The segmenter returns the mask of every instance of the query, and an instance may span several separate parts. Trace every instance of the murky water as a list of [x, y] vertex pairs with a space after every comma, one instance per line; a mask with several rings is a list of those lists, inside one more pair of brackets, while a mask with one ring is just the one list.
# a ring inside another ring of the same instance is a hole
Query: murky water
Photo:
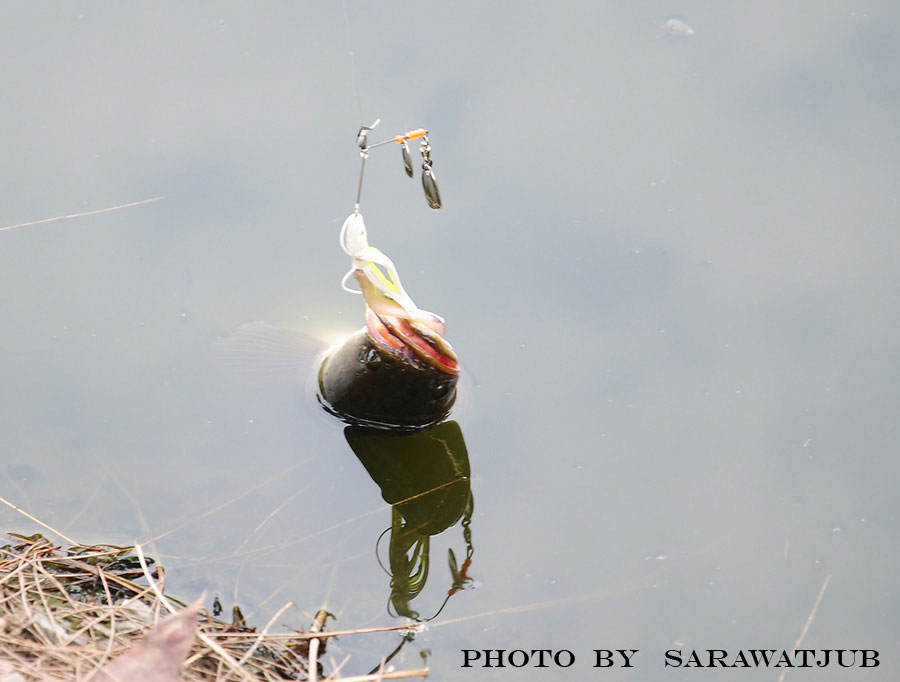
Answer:
[[[417, 304], [442, 314], [465, 369], [461, 399], [453, 416], [472, 472], [469, 574], [479, 586], [451, 595], [439, 617], [397, 659], [413, 668], [428, 649], [433, 679], [581, 679], [603, 672], [593, 669], [593, 649], [641, 649], [628, 679], [720, 679], [721, 672], [663, 668], [663, 651], [793, 647], [821, 589], [831, 576], [804, 641], [806, 648], [878, 648], [883, 664], [866, 679], [896, 679], [898, 620], [899, 9], [892, 3], [310, 3], [255, 6], [22, 7], [0, 9], [3, 144], [1, 227], [164, 195], [164, 200], [119, 211], [0, 232], [0, 495], [81, 542], [149, 542], [168, 569], [169, 589], [188, 599], [207, 589], [261, 625], [290, 599], [310, 613], [326, 603], [343, 628], [404, 622], [387, 614], [390, 507], [339, 423], [319, 409], [309, 387], [277, 359], [251, 377], [233, 377], [210, 360], [210, 346], [246, 321], [260, 320], [330, 341], [363, 325], [362, 300], [340, 291], [348, 264], [336, 236], [354, 204], [359, 124], [382, 118], [376, 139], [419, 126], [430, 129], [444, 209], [435, 213], [392, 149], [372, 153], [362, 200], [371, 242], [391, 255]], [[423, 591], [407, 605], [425, 617], [436, 612], [454, 587], [447, 549], [460, 565], [468, 548], [460, 523], [429, 539], [430, 572]], [[577, 661], [568, 671], [535, 668], [461, 670], [461, 649], [571, 649]], [[396, 634], [342, 639], [332, 653], [352, 653], [347, 671], [367, 671], [400, 642]], [[3, 527], [21, 532], [38, 528], [11, 510], [0, 510]], [[846, 680], [853, 671], [823, 668], [815, 678]], [[297, 610], [280, 618], [296, 627], [310, 620]]]

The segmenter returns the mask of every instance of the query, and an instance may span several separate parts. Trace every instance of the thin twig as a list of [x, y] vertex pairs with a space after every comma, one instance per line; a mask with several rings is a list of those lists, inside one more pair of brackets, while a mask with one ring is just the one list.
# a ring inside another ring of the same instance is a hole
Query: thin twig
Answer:
[[243, 666], [252, 656], [265, 639], [268, 634], [270, 629], [287, 609], [294, 605], [292, 602], [287, 602], [267, 623], [261, 632], [259, 632], [255, 640], [238, 662], [238, 665]]
[[111, 207], [73, 214], [66, 215], [12, 225], [0, 228], [0, 231], [4, 231], [65, 220], [99, 214], [159, 201], [165, 198], [164, 195], [152, 198], [143, 200], [119, 205]]
[[[46, 524], [19, 507], [11, 502], [0, 496], [0, 501], [21, 514], [33, 522], [48, 530], [64, 540], [72, 546], [81, 546], [80, 544], [69, 538], [61, 532]], [[10, 228], [2, 228], [6, 230]]]
[[[309, 682], [318, 682], [318, 651], [320, 643], [320, 638], [312, 638], [309, 643], [308, 669], [307, 674]], [[326, 609], [322, 608], [317, 613], [311, 628], [311, 633], [318, 633], [323, 630], [328, 617], [330, 614]]]
[[318, 652], [320, 641], [318, 638], [313, 638], [310, 642], [309, 648], [308, 667], [308, 678], [309, 682], [318, 682]]
[[[238, 665], [234, 658], [217, 643], [209, 637], [204, 632], [199, 632], [197, 637], [213, 651], [220, 656], [221, 660], [225, 664], [242, 679], [248, 682], [253, 682], [253, 678], [244, 670]], [[168, 609], [170, 613], [174, 613], [176, 609], [169, 599], [163, 595], [156, 583], [153, 579], [148, 569], [141, 545], [136, 543], [134, 548], [146, 578], [160, 602]]]
[[350, 655], [348, 653], [340, 662], [336, 662], [332, 656], [331, 661], [331, 672], [328, 678], [330, 680], [337, 680], [343, 668], [350, 659]]
[[[405, 631], [418, 629], [422, 625], [419, 623], [354, 629], [352, 630], [341, 630], [317, 632], [270, 633], [268, 637], [272, 639], [303, 640], [317, 638], [325, 639], [325, 638], [382, 632]], [[237, 638], [241, 637], [243, 633], [237, 632], [223, 632], [218, 634], [219, 637], [224, 638], [232, 637]]]
[[[830, 573], [825, 579], [822, 585], [801, 633], [794, 645], [791, 652], [791, 657], [799, 649], [810, 627], [820, 602], [831, 579]], [[783, 682], [788, 668], [784, 668], [778, 678], [778, 682]]]
[[272, 510], [257, 526], [254, 530], [250, 532], [238, 548], [234, 550], [233, 555], [238, 556], [251, 539], [257, 534], [279, 513], [292, 501], [302, 494], [313, 487], [311, 483], [301, 487], [296, 491], [285, 499]]
[[340, 678], [340, 682], [381, 682], [381, 680], [398, 679], [417, 677], [427, 678], [429, 675], [429, 668], [421, 668], [421, 669], [398, 671], [382, 672], [352, 677]]
[[[108, 609], [109, 615], [109, 634], [106, 649], [104, 653], [104, 660], [108, 660], [111, 656], [115, 642], [116, 628], [116, 610], [113, 608]], [[108, 606], [112, 607], [114, 603], [109, 585], [104, 572], [100, 571], [98, 574], [101, 580]]]
[[273, 482], [283, 479], [286, 474], [309, 461], [309, 458], [301, 461], [296, 462], [246, 490], [234, 497], [210, 509], [195, 517], [193, 517], [145, 541], [144, 544], [149, 544], [160, 540], [193, 523], [200, 521], [237, 502], [260, 489]]

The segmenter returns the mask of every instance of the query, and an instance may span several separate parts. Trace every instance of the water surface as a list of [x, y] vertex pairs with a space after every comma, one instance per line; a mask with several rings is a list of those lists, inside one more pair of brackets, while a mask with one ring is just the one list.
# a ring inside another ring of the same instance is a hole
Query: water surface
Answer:
[[[831, 578], [804, 642], [810, 648], [879, 648], [884, 664], [867, 677], [892, 680], [898, 672], [897, 564], [898, 244], [898, 8], [888, 1], [824, 7], [821, 3], [568, 3], [389, 3], [273, 5], [155, 3], [136, 11], [113, 4], [47, 9], [23, 5], [2, 9], [3, 106], [2, 226], [164, 196], [151, 205], [0, 233], [1, 495], [81, 542], [147, 542], [169, 569], [169, 588], [188, 600], [208, 588], [261, 625], [289, 599], [311, 614], [325, 603], [344, 628], [404, 622], [387, 614], [389, 583], [374, 554], [392, 512], [343, 435], [343, 425], [319, 410], [307, 380], [235, 380], [209, 359], [214, 340], [255, 319], [330, 341], [362, 325], [363, 303], [337, 286], [349, 263], [336, 241], [356, 191], [358, 125], [382, 118], [379, 134], [428, 127], [445, 209], [429, 210], [418, 183], [406, 180], [395, 148], [372, 153], [362, 200], [371, 242], [391, 255], [417, 304], [442, 314], [465, 367], [464, 390], [456, 413], [471, 464], [473, 589], [459, 592], [401, 656], [408, 668], [428, 649], [433, 679], [549, 679], [541, 669], [460, 670], [462, 648], [570, 649], [578, 661], [565, 675], [585, 680], [594, 648], [641, 649], [629, 679], [721, 679], [715, 671], [661, 669], [665, 649], [792, 647], [826, 578]], [[446, 551], [465, 552], [457, 526], [431, 539], [431, 574], [414, 607], [425, 617], [438, 609], [452, 586]], [[341, 640], [333, 652], [353, 654], [348, 670], [365, 672], [400, 641], [390, 636]], [[0, 511], [5, 529], [37, 529], [12, 511]], [[675, 16], [695, 35], [668, 36], [663, 24]], [[828, 668], [815, 679], [852, 679], [849, 672]], [[310, 619], [293, 610], [281, 619], [298, 627]]]

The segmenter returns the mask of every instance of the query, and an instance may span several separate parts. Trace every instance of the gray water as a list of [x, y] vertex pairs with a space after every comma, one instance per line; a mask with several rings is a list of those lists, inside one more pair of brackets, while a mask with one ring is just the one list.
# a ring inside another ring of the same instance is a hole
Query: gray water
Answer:
[[[256, 319], [330, 342], [363, 325], [363, 302], [338, 287], [349, 260], [337, 245], [339, 227], [353, 207], [359, 160], [354, 143], [358, 125], [382, 118], [373, 140], [427, 126], [445, 208], [432, 212], [391, 146], [370, 156], [362, 204], [371, 242], [392, 256], [415, 302], [444, 316], [465, 371], [456, 418], [468, 448], [474, 495], [472, 589], [460, 590], [394, 662], [416, 668], [427, 650], [433, 679], [777, 679], [780, 671], [663, 669], [665, 649], [792, 648], [827, 582], [803, 647], [878, 649], [883, 663], [877, 670], [788, 670], [787, 679], [895, 679], [900, 671], [898, 464], [900, 121], [900, 8], [894, 3], [441, 3], [301, 3], [6, 5], [0, 10], [3, 227], [163, 196], [152, 204], [0, 232], [0, 495], [79, 542], [142, 543], [168, 567], [168, 590], [190, 601], [205, 589], [261, 626], [289, 600], [311, 615], [324, 603], [345, 628], [403, 623], [386, 612], [389, 579], [377, 564], [375, 542], [391, 520], [390, 509], [342, 436], [342, 424], [320, 410], [309, 388], [312, 359], [299, 383], [272, 370], [237, 381], [209, 359], [215, 340]], [[571, 649], [577, 661], [570, 669], [461, 669], [462, 649]], [[437, 610], [451, 586], [446, 550], [465, 548], [459, 525], [432, 539], [429, 584], [413, 604], [424, 617]], [[329, 652], [364, 673], [400, 641], [392, 634], [341, 639]], [[591, 650], [641, 649], [630, 672], [595, 671]], [[2, 528], [29, 533], [42, 529], [3, 506]], [[694, 36], [667, 36], [662, 25], [674, 16], [688, 23]], [[308, 627], [309, 616], [290, 608], [279, 622]]]

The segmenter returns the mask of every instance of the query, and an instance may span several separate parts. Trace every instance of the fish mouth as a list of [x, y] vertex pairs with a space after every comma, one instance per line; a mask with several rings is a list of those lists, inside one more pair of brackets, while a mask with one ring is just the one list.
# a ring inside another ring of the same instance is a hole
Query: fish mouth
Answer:
[[368, 333], [373, 342], [395, 354], [416, 358], [448, 375], [455, 376], [459, 374], [458, 358], [451, 346], [443, 337], [444, 327], [443, 320], [430, 313], [426, 313], [422, 320], [405, 319], [388, 315], [380, 315], [367, 306], [366, 315], [366, 324]]

